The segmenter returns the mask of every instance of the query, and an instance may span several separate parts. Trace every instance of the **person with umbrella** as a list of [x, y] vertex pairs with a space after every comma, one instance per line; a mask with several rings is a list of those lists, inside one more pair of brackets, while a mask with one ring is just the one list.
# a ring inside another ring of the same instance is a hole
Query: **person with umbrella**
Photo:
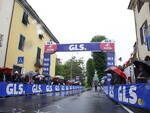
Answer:
[[136, 79], [137, 79], [136, 82], [139, 83], [148, 83], [150, 79], [149, 72], [150, 74], [150, 64], [146, 61], [141, 60], [137, 60], [133, 62], [137, 69], [138, 69], [138, 73]]
[[112, 75], [111, 84], [113, 85], [122, 84], [126, 84], [126, 78], [127, 78], [123, 71], [120, 69], [120, 66], [119, 68], [114, 66], [112, 67], [110, 67], [105, 70], [106, 73], [111, 73]]

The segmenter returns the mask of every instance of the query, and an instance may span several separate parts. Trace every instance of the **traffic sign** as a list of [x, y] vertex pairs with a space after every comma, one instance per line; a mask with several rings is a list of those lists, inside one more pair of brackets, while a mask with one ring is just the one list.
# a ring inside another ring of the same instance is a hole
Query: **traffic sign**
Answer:
[[22, 56], [20, 57], [18, 57], [17, 65], [18, 64], [24, 64], [24, 57]]

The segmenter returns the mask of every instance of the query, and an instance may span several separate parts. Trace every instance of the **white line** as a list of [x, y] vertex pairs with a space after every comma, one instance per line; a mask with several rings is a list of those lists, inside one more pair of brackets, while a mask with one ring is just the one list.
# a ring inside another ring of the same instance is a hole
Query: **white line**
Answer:
[[132, 111], [128, 108], [122, 104], [120, 104], [123, 109], [124, 109], [129, 113], [135, 113]]

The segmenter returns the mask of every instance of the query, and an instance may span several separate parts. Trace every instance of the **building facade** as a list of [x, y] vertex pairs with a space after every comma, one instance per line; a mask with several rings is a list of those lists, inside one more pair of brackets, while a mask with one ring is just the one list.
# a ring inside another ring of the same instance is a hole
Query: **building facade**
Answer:
[[136, 52], [138, 52], [134, 54], [136, 54], [138, 59], [140, 59], [145, 60], [143, 59], [147, 56], [150, 56], [150, 51], [148, 49], [147, 45], [147, 41], [148, 31], [149, 33], [148, 29], [150, 24], [150, 0], [131, 0], [129, 4], [128, 9], [129, 9], [133, 10], [134, 14], [135, 21], [136, 35], [136, 46], [135, 44]]
[[[44, 56], [44, 48], [45, 42], [54, 41], [52, 42], [59, 43], [58, 41], [48, 28], [33, 9], [28, 3], [26, 0], [1, 0], [0, 3], [0, 16], [2, 20], [0, 18], [0, 38], [1, 36], [0, 43], [0, 59], [1, 59], [0, 63], [0, 67], [8, 67], [16, 69], [22, 71], [26, 72], [34, 70], [34, 65], [35, 63], [39, 63], [43, 64]], [[54, 53], [51, 57], [50, 74], [51, 76], [55, 76], [55, 62], [56, 56]]]

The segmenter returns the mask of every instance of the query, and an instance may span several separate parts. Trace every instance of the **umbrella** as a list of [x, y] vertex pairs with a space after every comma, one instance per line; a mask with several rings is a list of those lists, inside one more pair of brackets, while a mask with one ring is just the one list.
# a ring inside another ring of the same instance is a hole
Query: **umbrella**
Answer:
[[3, 72], [4, 74], [8, 74], [8, 75], [12, 73], [13, 69], [9, 68], [5, 67], [7, 68], [0, 68], [0, 72]]
[[42, 73], [42, 75], [44, 75], [46, 77], [50, 77], [50, 75], [48, 74]]
[[133, 62], [136, 67], [139, 68], [140, 65], [142, 65], [146, 68], [145, 69], [149, 71], [150, 69], [150, 62], [142, 60], [136, 60]]
[[105, 70], [106, 73], [111, 73], [112, 71], [111, 67], [110, 67], [106, 69]]
[[42, 75], [38, 75], [38, 76], [35, 77], [37, 78], [44, 78], [46, 76]]
[[107, 78], [107, 76], [105, 76], [100, 79], [102, 80], [106, 80]]
[[28, 72], [24, 75], [27, 75], [31, 77], [35, 76], [36, 74], [37, 76], [37, 73], [33, 71], [29, 71], [31, 72]]
[[119, 68], [115, 67], [112, 67], [108, 68], [104, 71], [107, 73], [113, 73], [114, 72], [123, 78], [127, 78], [124, 72], [122, 72]]
[[60, 75], [57, 75], [59, 76], [55, 76], [60, 79], [64, 79], [64, 77]]

